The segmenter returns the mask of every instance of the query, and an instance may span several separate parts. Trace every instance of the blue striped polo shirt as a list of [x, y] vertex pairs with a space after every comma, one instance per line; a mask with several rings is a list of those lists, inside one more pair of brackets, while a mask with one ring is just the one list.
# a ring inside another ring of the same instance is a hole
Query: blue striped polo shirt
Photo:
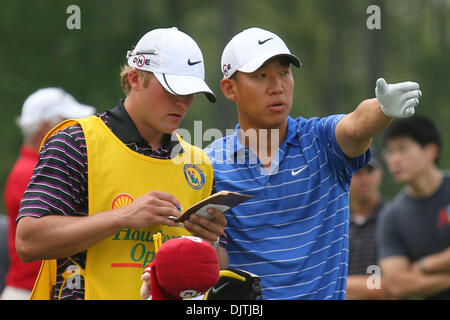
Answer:
[[345, 299], [348, 262], [349, 206], [348, 191], [353, 172], [365, 166], [372, 155], [370, 150], [357, 158], [348, 161], [337, 144], [334, 133], [337, 124], [345, 115], [334, 115], [329, 117], [305, 119], [301, 117], [295, 119], [288, 117], [287, 133], [268, 171], [264, 167], [251, 150], [240, 143], [237, 135], [240, 128], [238, 123], [233, 134], [213, 142], [206, 150], [213, 164], [216, 191], [227, 190], [253, 195], [253, 198], [225, 212], [227, 222], [226, 233], [228, 237], [227, 249], [230, 267], [241, 269], [257, 274], [261, 279], [264, 299]]

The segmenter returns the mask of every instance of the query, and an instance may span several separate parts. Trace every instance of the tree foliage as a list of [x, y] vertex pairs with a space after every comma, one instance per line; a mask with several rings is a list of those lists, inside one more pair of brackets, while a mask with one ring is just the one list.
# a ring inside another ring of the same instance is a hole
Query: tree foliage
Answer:
[[[234, 105], [225, 99], [220, 90], [220, 63], [221, 53], [226, 43], [234, 34], [247, 27], [258, 26], [275, 32], [283, 38], [292, 52], [302, 60], [303, 68], [293, 71], [296, 82], [292, 116], [308, 117], [351, 112], [363, 98], [374, 97], [374, 87], [377, 77], [383, 76], [390, 82], [411, 80], [420, 82], [423, 95], [417, 112], [428, 116], [439, 124], [443, 137], [441, 167], [449, 168], [450, 151], [447, 145], [449, 133], [450, 68], [449, 37], [450, 2], [446, 0], [387, 0], [383, 1], [359, 0], [278, 0], [165, 0], [133, 1], [107, 0], [87, 1], [16, 0], [3, 2], [0, 17], [0, 90], [2, 99], [0, 125], [0, 189], [3, 195], [3, 185], [8, 173], [16, 158], [21, 142], [20, 132], [13, 120], [19, 115], [23, 102], [28, 95], [41, 87], [56, 86], [64, 88], [80, 101], [95, 106], [99, 112], [113, 107], [122, 96], [118, 74], [128, 49], [144, 34], [153, 28], [175, 26], [189, 34], [198, 42], [204, 54], [207, 80], [219, 100], [214, 106], [201, 95], [197, 98], [181, 127], [192, 130], [194, 120], [203, 120], [203, 130], [216, 127], [225, 133], [225, 129], [234, 127], [238, 117]], [[366, 12], [367, 7], [374, 4], [381, 8], [381, 29], [368, 30], [366, 23], [369, 16]], [[81, 29], [69, 30], [66, 23], [69, 16], [66, 12], [67, 6], [77, 4], [81, 11]], [[400, 188], [387, 175], [382, 191], [389, 198]], [[0, 211], [4, 211], [3, 198], [0, 202]], [[374, 144], [380, 148], [378, 137]]]

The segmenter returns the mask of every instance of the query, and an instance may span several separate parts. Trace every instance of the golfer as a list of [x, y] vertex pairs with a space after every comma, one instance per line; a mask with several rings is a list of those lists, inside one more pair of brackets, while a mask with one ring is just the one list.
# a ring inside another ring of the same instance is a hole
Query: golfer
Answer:
[[373, 136], [388, 126], [392, 119], [412, 116], [421, 94], [417, 83], [409, 82], [388, 85], [383, 78], [376, 82], [376, 97], [362, 101], [352, 113], [309, 119], [288, 116], [292, 108], [294, 83], [291, 66], [300, 67], [301, 61], [290, 52], [283, 40], [277, 34], [258, 28], [250, 28], [239, 33], [227, 44], [222, 54], [221, 67], [223, 78], [220, 83], [223, 94], [236, 104], [239, 120], [234, 133], [216, 141], [206, 150], [213, 164], [216, 191], [227, 190], [253, 195], [252, 199], [225, 212], [227, 223], [226, 234], [228, 239], [226, 247], [230, 268], [242, 269], [261, 277], [263, 298], [268, 299], [345, 299], [348, 260], [349, 200], [348, 190], [353, 173], [367, 165], [371, 155], [370, 146]]

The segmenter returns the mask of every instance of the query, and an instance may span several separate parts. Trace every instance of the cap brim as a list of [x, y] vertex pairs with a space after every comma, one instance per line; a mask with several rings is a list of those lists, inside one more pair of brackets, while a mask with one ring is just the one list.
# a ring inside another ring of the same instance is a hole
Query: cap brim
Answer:
[[239, 68], [238, 67], [238, 71], [249, 73], [256, 71], [259, 68], [268, 60], [275, 57], [280, 56], [284, 56], [288, 58], [293, 65], [299, 68], [302, 66], [300, 59], [294, 55], [289, 53], [277, 51], [273, 51], [271, 52], [266, 52], [254, 58], [244, 65]]
[[177, 75], [161, 73], [153, 72], [156, 77], [162, 86], [169, 92], [175, 95], [187, 95], [199, 93], [204, 93], [210, 102], [216, 103], [216, 97], [212, 91], [205, 82], [205, 81], [198, 77], [193, 76], [181, 75]]

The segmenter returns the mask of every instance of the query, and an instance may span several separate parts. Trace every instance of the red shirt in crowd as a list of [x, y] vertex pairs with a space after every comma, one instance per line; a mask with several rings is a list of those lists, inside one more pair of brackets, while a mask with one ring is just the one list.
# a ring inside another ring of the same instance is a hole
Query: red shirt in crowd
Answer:
[[6, 279], [6, 285], [12, 287], [30, 290], [32, 289], [40, 268], [41, 261], [34, 261], [30, 263], [23, 263], [19, 258], [16, 252], [15, 242], [16, 230], [16, 221], [22, 197], [27, 187], [38, 160], [38, 153], [31, 149], [26, 147], [21, 147], [20, 151], [20, 155], [13, 167], [8, 177], [6, 184], [4, 193], [6, 210], [8, 218], [8, 250], [10, 263]]

